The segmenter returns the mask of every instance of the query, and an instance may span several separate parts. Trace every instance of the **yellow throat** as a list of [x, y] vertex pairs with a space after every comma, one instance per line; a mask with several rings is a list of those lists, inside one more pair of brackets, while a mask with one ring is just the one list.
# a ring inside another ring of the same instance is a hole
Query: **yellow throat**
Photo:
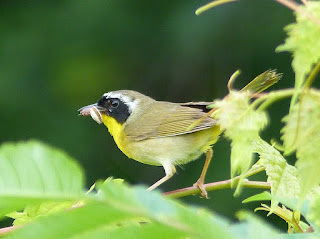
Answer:
[[113, 137], [119, 149], [126, 155], [130, 158], [130, 156], [126, 149], [124, 140], [123, 125], [116, 121], [118, 120], [115, 119], [105, 114], [101, 114], [104, 125], [108, 128], [108, 130]]
[[105, 114], [102, 114], [102, 119], [104, 124], [108, 129], [111, 135], [114, 137], [115, 141], [117, 141], [117, 137], [118, 138], [122, 135], [123, 131], [123, 125], [117, 122], [114, 118], [109, 116]]

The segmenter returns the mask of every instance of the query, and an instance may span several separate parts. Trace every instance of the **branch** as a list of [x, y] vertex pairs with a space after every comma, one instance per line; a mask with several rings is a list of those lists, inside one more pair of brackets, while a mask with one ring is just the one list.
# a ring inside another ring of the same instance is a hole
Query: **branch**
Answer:
[[[204, 185], [206, 191], [212, 191], [221, 189], [234, 188], [236, 187], [238, 182], [240, 178], [240, 176], [238, 176], [232, 179], [222, 181], [210, 183]], [[195, 186], [191, 186], [193, 187], [189, 187], [175, 190], [163, 193], [163, 195], [164, 195], [170, 198], [178, 198], [192, 195], [201, 193], [200, 189]], [[242, 183], [243, 188], [244, 187], [251, 188], [270, 189], [270, 184], [266, 182], [256, 181], [246, 181], [245, 179]], [[245, 178], [246, 178], [253, 175], [265, 170], [265, 168], [261, 166], [257, 168], [252, 170], [251, 170], [245, 174]]]
[[[192, 186], [194, 187], [189, 187], [172, 191], [166, 192], [165, 191], [164, 195], [169, 197], [170, 198], [178, 198], [182, 197], [196, 194], [201, 193], [200, 189], [197, 187]], [[204, 185], [207, 192], [208, 191], [212, 191], [221, 189], [234, 188], [232, 187], [231, 186], [231, 179], [228, 180], [210, 183]], [[270, 189], [270, 184], [266, 182], [256, 181], [243, 181], [242, 184], [243, 187], [251, 188]]]
[[16, 229], [21, 227], [21, 225], [17, 226], [12, 226], [1, 228], [0, 229], [0, 237], [2, 237], [6, 235], [12, 231]]

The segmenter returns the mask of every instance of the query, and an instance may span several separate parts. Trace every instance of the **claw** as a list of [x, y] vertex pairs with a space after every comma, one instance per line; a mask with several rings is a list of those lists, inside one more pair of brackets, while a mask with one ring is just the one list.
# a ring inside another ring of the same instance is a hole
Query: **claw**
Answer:
[[201, 179], [198, 179], [196, 183], [193, 184], [194, 187], [198, 187], [199, 188], [201, 192], [201, 196], [204, 198], [209, 199], [208, 196], [207, 192], [205, 188], [204, 183]]

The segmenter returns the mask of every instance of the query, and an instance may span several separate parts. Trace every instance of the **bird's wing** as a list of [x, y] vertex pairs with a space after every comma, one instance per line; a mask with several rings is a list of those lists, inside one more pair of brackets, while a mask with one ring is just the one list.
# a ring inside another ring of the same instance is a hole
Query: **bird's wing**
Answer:
[[[137, 141], [149, 138], [155, 138], [167, 136], [172, 136], [186, 134], [210, 128], [216, 124], [216, 120], [213, 119], [205, 113], [209, 111], [206, 107], [211, 103], [207, 102], [193, 102], [180, 104], [167, 102], [156, 102], [151, 106], [153, 110], [146, 110], [146, 112], [125, 126], [124, 133], [132, 140]], [[195, 127], [189, 127], [195, 123]]]

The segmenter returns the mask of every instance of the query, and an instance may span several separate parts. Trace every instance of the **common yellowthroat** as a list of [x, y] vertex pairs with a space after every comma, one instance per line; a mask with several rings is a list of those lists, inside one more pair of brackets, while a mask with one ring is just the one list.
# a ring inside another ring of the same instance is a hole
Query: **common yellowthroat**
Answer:
[[[90, 115], [98, 123], [104, 123], [113, 137], [119, 149], [128, 157], [145, 164], [163, 166], [166, 175], [147, 189], [152, 190], [172, 177], [176, 173], [175, 165], [182, 165], [198, 158], [204, 153], [206, 154], [206, 161], [200, 177], [194, 185], [199, 187], [204, 197], [207, 197], [207, 193], [203, 185], [206, 172], [212, 157], [212, 146], [217, 140], [221, 131], [215, 120], [207, 114], [210, 110], [206, 107], [213, 102], [202, 102], [174, 103], [162, 101], [157, 101], [147, 96], [137, 92], [129, 90], [121, 90], [104, 93], [97, 103], [80, 108], [80, 115], [85, 116]], [[191, 127], [194, 123], [195, 127]]]

